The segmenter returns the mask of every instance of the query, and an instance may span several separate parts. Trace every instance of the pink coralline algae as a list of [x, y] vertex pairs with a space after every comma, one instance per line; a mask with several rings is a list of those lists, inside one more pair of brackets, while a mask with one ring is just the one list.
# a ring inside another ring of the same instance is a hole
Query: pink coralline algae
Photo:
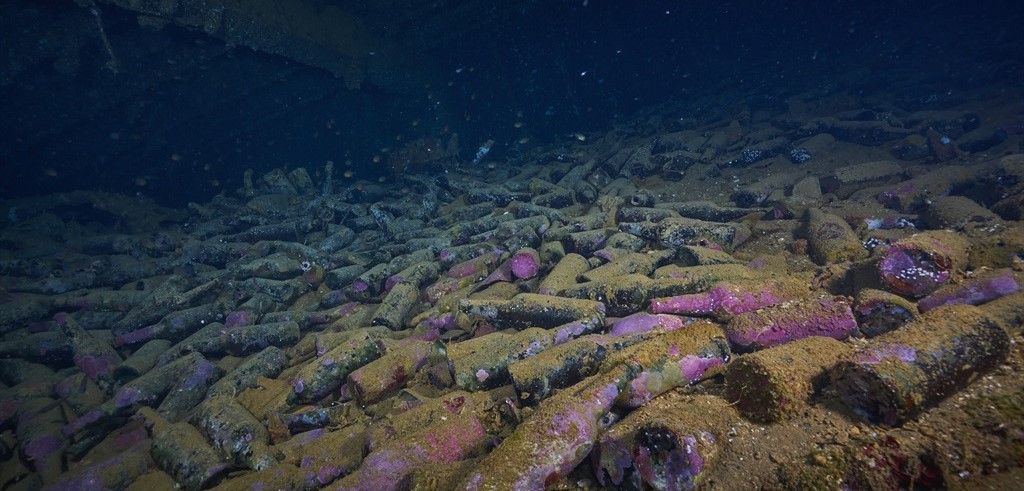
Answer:
[[895, 293], [918, 297], [925, 295], [933, 291], [946, 282], [950, 276], [949, 266], [943, 263], [935, 262], [931, 258], [916, 251], [909, 251], [896, 247], [892, 247], [879, 264], [880, 274], [886, 287]]
[[888, 247], [877, 265], [882, 284], [886, 290], [901, 295], [917, 298], [930, 294], [949, 281], [959, 265], [966, 262], [968, 245], [966, 240], [952, 232], [941, 230], [932, 230], [903, 239]]
[[459, 281], [453, 278], [446, 278], [448, 277], [439, 279], [439, 280], [425, 289], [425, 299], [429, 304], [434, 305], [444, 296], [458, 290], [460, 286]]
[[660, 328], [667, 330], [677, 330], [685, 325], [684, 318], [667, 314], [652, 314], [644, 312], [640, 312], [623, 318], [619, 319], [612, 324], [609, 334], [615, 336], [648, 332], [655, 329]]
[[455, 314], [451, 313], [447, 313], [427, 318], [420, 322], [420, 326], [425, 326], [426, 328], [441, 331], [446, 331], [454, 329], [458, 327]]
[[356, 279], [358, 280], [353, 281], [351, 288], [353, 292], [364, 292], [368, 290], [369, 284], [365, 281], [360, 279]]
[[538, 274], [540, 267], [540, 261], [537, 252], [529, 248], [525, 248], [515, 254], [512, 259], [511, 269], [513, 274], [518, 278], [523, 279], [529, 279], [534, 277]]
[[478, 381], [482, 382], [481, 383], [485, 381], [489, 378], [489, 373], [482, 369], [479, 369], [476, 373], [475, 375]]
[[48, 459], [51, 454], [61, 449], [65, 442], [59, 435], [51, 434], [29, 441], [24, 447], [25, 456], [30, 460], [39, 460]]
[[490, 270], [496, 266], [497, 262], [501, 255], [500, 251], [485, 253], [470, 259], [451, 266], [447, 273], [448, 278], [460, 279], [470, 277], [478, 277], [486, 275]]
[[152, 326], [147, 326], [125, 334], [112, 338], [111, 345], [115, 347], [120, 347], [125, 345], [129, 345], [141, 343], [152, 338], [154, 330]]
[[442, 249], [438, 255], [438, 260], [444, 263], [449, 263], [455, 260], [456, 254], [452, 251], [448, 249]]
[[74, 364], [79, 367], [86, 375], [90, 379], [95, 381], [99, 377], [110, 373], [112, 369], [121, 360], [115, 360], [107, 356], [102, 355], [98, 356], [84, 355], [85, 356], [74, 355]]
[[723, 365], [726, 358], [713, 356], [706, 357], [689, 354], [679, 357], [679, 353], [677, 349], [669, 358], [678, 358], [665, 360], [661, 365], [644, 370], [628, 384], [627, 389], [618, 402], [627, 407], [639, 407], [661, 394], [675, 387], [692, 384], [700, 380], [703, 375], [708, 369]]
[[62, 428], [62, 435], [69, 437], [90, 426], [104, 417], [104, 413], [102, 409], [96, 408], [84, 414], [75, 420], [69, 423]]
[[249, 325], [252, 324], [250, 312], [245, 310], [238, 310], [228, 313], [224, 322], [225, 327], [229, 328]]
[[621, 367], [591, 379], [582, 386], [566, 390], [543, 402], [532, 416], [517, 427], [514, 433], [483, 459], [457, 488], [469, 490], [518, 489], [543, 489], [568, 474], [589, 454], [602, 428], [601, 420], [608, 412], [628, 379], [627, 370]]
[[142, 398], [142, 393], [137, 389], [133, 387], [124, 387], [116, 395], [114, 399], [115, 406], [119, 408], [130, 406]]
[[724, 362], [723, 358], [711, 357], [701, 357], [693, 355], [685, 355], [678, 363], [683, 376], [692, 383], [700, 379], [707, 370], [714, 367], [722, 366]]
[[809, 336], [824, 336], [843, 340], [858, 326], [848, 301], [839, 297], [830, 297], [821, 299], [808, 299], [737, 315], [725, 327], [725, 331], [731, 343], [743, 349], [766, 348]]
[[1020, 290], [1020, 286], [1014, 278], [1013, 273], [1009, 270], [995, 276], [973, 279], [948, 291], [944, 288], [918, 301], [918, 309], [923, 313], [943, 305], [960, 304], [979, 305], [1016, 292]]
[[447, 273], [448, 278], [459, 279], [466, 277], [472, 276], [479, 273], [478, 262], [473, 260], [469, 260], [455, 265], [450, 268]]
[[399, 274], [394, 275], [390, 276], [385, 280], [384, 289], [385, 292], [390, 292], [394, 287], [396, 285], [404, 281], [403, 275]]
[[676, 491], [690, 489], [694, 486], [694, 481], [704, 468], [704, 458], [700, 449], [714, 444], [715, 440], [714, 436], [707, 432], [700, 432], [701, 439], [707, 442], [701, 445], [693, 435], [683, 435], [673, 442], [668, 430], [656, 425], [642, 429], [638, 433], [638, 444], [634, 452], [636, 466], [644, 481], [651, 484], [657, 483], [657, 488]]
[[376, 449], [365, 458], [360, 467], [340, 481], [334, 490], [368, 490], [379, 491], [405, 489], [409, 475], [417, 469], [451, 464], [475, 455], [488, 437], [477, 416], [467, 413], [450, 416], [446, 422], [435, 425], [425, 432], [396, 443]]
[[727, 285], [720, 285], [704, 293], [682, 295], [674, 297], [653, 299], [650, 311], [657, 314], [666, 313], [696, 315], [726, 315], [744, 313], [784, 301], [771, 288], [766, 287], [758, 291], [747, 291], [731, 288]]
[[604, 325], [599, 317], [591, 317], [582, 319], [578, 321], [574, 321], [552, 328], [555, 332], [554, 344], [559, 345], [586, 334], [592, 333], [600, 329]]

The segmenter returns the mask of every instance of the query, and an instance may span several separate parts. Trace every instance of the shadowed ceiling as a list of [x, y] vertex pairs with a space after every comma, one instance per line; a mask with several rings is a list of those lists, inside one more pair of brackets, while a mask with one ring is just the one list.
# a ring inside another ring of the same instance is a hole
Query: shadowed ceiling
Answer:
[[[435, 56], [469, 36], [494, 28], [504, 16], [521, 14], [531, 2], [515, 2], [515, 8], [486, 1], [155, 0], [11, 0], [0, 3], [0, 35], [4, 49], [0, 72], [0, 97], [4, 102], [2, 164], [13, 176], [0, 185], [2, 197], [18, 195], [26, 189], [51, 190], [93, 188], [148, 191], [163, 190], [165, 201], [199, 200], [236, 185], [245, 167], [322, 166], [326, 160], [366, 159], [379, 149], [396, 144], [379, 136], [410, 134], [410, 121], [417, 126], [410, 136], [443, 132], [454, 108]], [[167, 184], [186, 175], [191, 177], [176, 188]]]

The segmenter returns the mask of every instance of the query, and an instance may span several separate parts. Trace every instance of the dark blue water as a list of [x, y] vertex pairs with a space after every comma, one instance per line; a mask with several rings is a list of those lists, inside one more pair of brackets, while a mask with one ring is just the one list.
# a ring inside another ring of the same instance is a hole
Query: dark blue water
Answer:
[[[1021, 89], [1024, 9], [1012, 1], [622, 2], [595, 0], [512, 2], [512, 6], [486, 2], [438, 2], [433, 9], [410, 2], [305, 1], [315, 9], [334, 6], [361, 16], [373, 35], [391, 41], [403, 63], [377, 82], [368, 77], [356, 90], [327, 70], [171, 23], [158, 28], [141, 26], [136, 13], [103, 1], [96, 4], [111, 50], [102, 41], [95, 15], [72, 0], [5, 0], [0, 8], [0, 153], [0, 199], [80, 189], [141, 193], [173, 206], [238, 189], [245, 168], [259, 175], [275, 167], [319, 169], [329, 160], [361, 179], [393, 178], [388, 155], [416, 138], [460, 136], [461, 160], [468, 162], [481, 142], [495, 140], [492, 158], [538, 145], [557, 144], [575, 133], [607, 131], [624, 118], [671, 101], [684, 103], [698, 120], [711, 120], [730, 110], [729, 100], [753, 110], [784, 109], [786, 97], [809, 90], [877, 95], [908, 111], [946, 107], [966, 92], [1005, 82]], [[384, 50], [367, 56], [393, 56]]]

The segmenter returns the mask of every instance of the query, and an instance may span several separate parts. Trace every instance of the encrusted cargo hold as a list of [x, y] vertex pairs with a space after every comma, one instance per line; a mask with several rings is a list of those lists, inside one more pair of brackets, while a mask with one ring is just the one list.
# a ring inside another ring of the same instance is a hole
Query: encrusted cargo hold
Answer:
[[436, 490], [803, 489], [1016, 489], [1024, 468], [1024, 226], [1024, 99], [1013, 54], [1024, 52], [1015, 10], [974, 3], [953, 11], [913, 0], [885, 5], [887, 16], [851, 15], [847, 1], [785, 10], [742, 0], [721, 8], [680, 10], [622, 2], [348, 1], [0, 1], [0, 100], [7, 120], [0, 135], [0, 422], [0, 489]]

